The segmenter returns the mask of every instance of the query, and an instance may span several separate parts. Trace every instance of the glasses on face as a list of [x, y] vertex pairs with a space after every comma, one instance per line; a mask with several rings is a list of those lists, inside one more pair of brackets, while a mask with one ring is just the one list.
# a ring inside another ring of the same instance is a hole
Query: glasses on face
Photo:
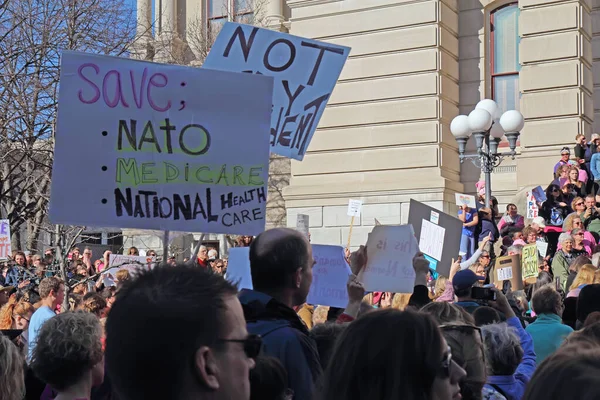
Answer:
[[218, 342], [227, 342], [242, 343], [245, 352], [247, 357], [254, 359], [259, 355], [261, 350], [263, 341], [261, 335], [249, 334], [246, 339], [219, 339]]
[[468, 325], [443, 324], [438, 327], [443, 331], [452, 331], [450, 330], [458, 331], [465, 334], [473, 334], [474, 331], [480, 338], [479, 346], [481, 347], [481, 351], [482, 357], [485, 357], [483, 346], [483, 338], [482, 333], [480, 328], [476, 326]]
[[[20, 316], [20, 317], [29, 323], [30, 321], [29, 319], [23, 316], [18, 315]], [[13, 315], [13, 318], [17, 317], [15, 316], [17, 315]]]
[[580, 221], [575, 221], [574, 220], [573, 225], [580, 225], [583, 223]]
[[443, 357], [439, 370], [439, 375], [443, 377], [444, 378], [449, 378], [451, 373], [452, 357], [451, 349], [449, 345], [447, 348], [447, 352], [443, 355]]
[[574, 205], [578, 206], [583, 206], [584, 204], [584, 202], [579, 202]]
[[552, 191], [552, 193], [559, 192], [559, 189], [555, 188], [553, 189], [552, 189], [551, 193]]
[[480, 258], [488, 258], [489, 260], [490, 256], [488, 255], [481, 255]]
[[584, 233], [583, 232], [579, 232], [579, 233], [574, 234], [577, 236], [584, 236]]

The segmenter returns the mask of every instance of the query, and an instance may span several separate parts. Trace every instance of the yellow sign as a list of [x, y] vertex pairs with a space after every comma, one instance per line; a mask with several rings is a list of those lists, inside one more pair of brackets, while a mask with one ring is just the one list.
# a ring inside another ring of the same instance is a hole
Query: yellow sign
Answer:
[[538, 253], [536, 244], [530, 244], [523, 247], [521, 260], [522, 262], [522, 279], [526, 280], [537, 277], [539, 269], [538, 266]]

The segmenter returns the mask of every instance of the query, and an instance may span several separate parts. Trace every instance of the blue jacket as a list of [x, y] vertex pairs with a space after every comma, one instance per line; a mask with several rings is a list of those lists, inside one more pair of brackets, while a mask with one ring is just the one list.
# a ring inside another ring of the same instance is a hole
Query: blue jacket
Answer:
[[19, 271], [17, 267], [13, 266], [9, 268], [7, 272], [5, 283], [6, 286], [10, 286], [17, 287], [17, 286], [19, 282]]
[[561, 318], [555, 314], [540, 314], [533, 323], [526, 327], [526, 331], [530, 334], [533, 340], [535, 353], [537, 357], [536, 361], [538, 365], [546, 358], [557, 350], [561, 346], [565, 338], [574, 330], [570, 327], [563, 324]]
[[600, 180], [600, 153], [594, 153], [591, 158], [590, 163], [590, 169], [592, 173], [594, 181], [595, 180]]
[[531, 337], [521, 325], [520, 320], [516, 317], [507, 318], [507, 324], [517, 330], [520, 339], [520, 343], [524, 353], [522, 360], [513, 375], [501, 376], [488, 376], [486, 386], [490, 388], [492, 384], [500, 388], [507, 400], [519, 400], [524, 396], [525, 389], [535, 370], [536, 366], [536, 355], [534, 349], [533, 341]]
[[288, 372], [288, 387], [294, 391], [294, 399], [301, 400], [312, 400], [315, 384], [322, 374], [322, 370], [316, 344], [308, 335], [309, 331], [294, 310], [281, 303], [265, 293], [245, 289], [240, 292], [239, 299], [242, 305], [249, 333], [262, 335], [263, 341], [263, 351], [266, 355], [278, 358]]

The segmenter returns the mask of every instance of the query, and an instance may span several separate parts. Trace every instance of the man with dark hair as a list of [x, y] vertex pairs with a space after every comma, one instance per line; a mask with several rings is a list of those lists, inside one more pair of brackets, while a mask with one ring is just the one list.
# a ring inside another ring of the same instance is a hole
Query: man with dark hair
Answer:
[[288, 385], [295, 393], [294, 398], [298, 400], [308, 400], [312, 398], [314, 383], [320, 377], [322, 370], [316, 345], [308, 335], [308, 330], [292, 308], [305, 303], [312, 281], [312, 268], [315, 263], [310, 245], [306, 236], [295, 230], [284, 228], [278, 228], [266, 231], [256, 237], [251, 243], [249, 252], [252, 280], [254, 290], [243, 290], [239, 296], [244, 310], [248, 331], [262, 336], [265, 344], [265, 353], [280, 360], [288, 372]]
[[254, 367], [254, 359], [260, 351], [261, 343], [260, 337], [248, 335], [236, 288], [220, 276], [204, 269], [183, 265], [175, 267], [159, 267], [141, 273], [124, 284], [111, 308], [106, 325], [106, 370], [117, 398], [125, 400], [168, 399], [173, 400], [201, 399], [222, 400], [248, 400], [250, 395], [249, 378], [250, 369]]

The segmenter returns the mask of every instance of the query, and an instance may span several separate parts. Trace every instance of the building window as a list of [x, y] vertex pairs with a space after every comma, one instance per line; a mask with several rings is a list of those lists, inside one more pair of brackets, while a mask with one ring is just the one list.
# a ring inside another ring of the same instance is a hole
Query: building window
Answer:
[[491, 12], [490, 19], [490, 29], [491, 35], [490, 46], [490, 51], [491, 89], [492, 99], [496, 101], [502, 112], [513, 109], [520, 110], [519, 73], [520, 69], [519, 54], [519, 44], [520, 40], [518, 28], [519, 9], [517, 3], [512, 3], [496, 9]]
[[246, 24], [254, 24], [254, 11], [252, 5], [252, 0], [206, 0], [207, 4], [207, 13], [208, 29], [209, 35], [216, 35], [226, 21], [231, 21]]

